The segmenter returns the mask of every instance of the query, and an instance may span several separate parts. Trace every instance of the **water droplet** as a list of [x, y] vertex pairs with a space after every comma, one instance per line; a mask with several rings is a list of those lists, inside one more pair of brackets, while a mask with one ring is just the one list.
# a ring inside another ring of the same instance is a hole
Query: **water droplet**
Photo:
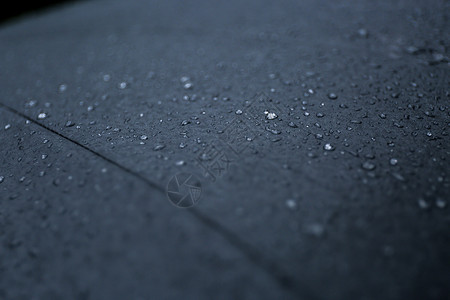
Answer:
[[324, 145], [323, 149], [326, 151], [334, 151], [335, 149], [335, 147], [329, 143], [328, 143]]
[[358, 30], [358, 35], [363, 38], [367, 38], [369, 34], [367, 30], [368, 29], [362, 28]]
[[34, 107], [37, 103], [37, 101], [35, 100], [31, 100], [27, 102], [26, 105], [28, 107]]
[[180, 161], [176, 161], [175, 164], [177, 166], [181, 166], [186, 165], [186, 162], [182, 160], [178, 160]]
[[266, 111], [263, 113], [266, 115], [266, 119], [271, 120], [275, 119], [279, 116], [275, 113]]
[[165, 145], [163, 144], [157, 144], [153, 149], [154, 151], [158, 151], [164, 149], [165, 147]]
[[0, 176], [0, 183], [4, 182], [5, 177], [4, 176]]
[[316, 154], [312, 152], [308, 152], [307, 156], [310, 158], [315, 158], [318, 156]]
[[119, 83], [119, 87], [118, 85], [119, 89], [125, 89], [127, 87], [127, 83], [126, 82], [123, 82]]
[[103, 76], [103, 80], [106, 82], [108, 82], [111, 78], [112, 77], [108, 74], [106, 74]]
[[280, 132], [282, 131], [274, 129], [267, 127], [265, 129], [273, 134], [277, 135], [282, 133]]
[[58, 89], [60, 93], [62, 93], [66, 91], [67, 90], [67, 86], [66, 84], [62, 84], [60, 85], [59, 85]]
[[183, 85], [184, 89], [192, 89], [193, 88], [193, 84], [190, 82], [188, 82]]
[[311, 223], [313, 224], [308, 224], [306, 227], [306, 233], [312, 235], [316, 237], [318, 237], [322, 236], [325, 230], [324, 226], [320, 224], [316, 223]]
[[184, 83], [190, 81], [190, 78], [186, 76], [184, 76], [180, 78], [181, 83]]
[[140, 139], [143, 140], [147, 140], [148, 138], [149, 137], [145, 135], [141, 135]]
[[289, 124], [288, 125], [293, 128], [297, 128], [298, 126], [293, 122], [289, 122]]
[[400, 181], [405, 181], [405, 178], [400, 174], [395, 172], [391, 174], [393, 175], [392, 176], [396, 179]]
[[293, 199], [287, 199], [285, 203], [288, 208], [292, 210], [296, 209], [297, 205], [296, 201]]
[[10, 126], [12, 125], [8, 124], [6, 125], [5, 125], [4, 129], [7, 130], [12, 127]]
[[367, 161], [363, 163], [362, 166], [363, 169], [368, 170], [370, 171], [375, 169], [376, 168], [375, 164], [369, 161]]
[[191, 123], [189, 120], [184, 120], [181, 122], [181, 126], [185, 126]]
[[236, 110], [235, 114], [237, 115], [241, 115], [243, 113], [242, 110], [238, 109], [239, 110]]
[[41, 157], [42, 160], [46, 159], [48, 156], [47, 154], [42, 154]]
[[390, 165], [394, 166], [398, 164], [398, 160], [395, 158], [391, 158], [389, 162], [390, 164]]
[[334, 100], [338, 98], [338, 96], [334, 93], [330, 93], [327, 95], [329, 99]]
[[436, 205], [437, 207], [442, 209], [446, 207], [446, 201], [440, 198], [436, 199]]
[[71, 121], [67, 121], [65, 125], [65, 127], [71, 127], [75, 125], [76, 124]]
[[47, 115], [46, 113], [41, 113], [39, 114], [38, 115], [38, 119], [44, 119], [48, 116]]
[[429, 207], [429, 205], [427, 201], [426, 201], [422, 198], [420, 198], [417, 202], [419, 207], [422, 209], [428, 209]]
[[181, 149], [185, 149], [183, 148], [187, 147], [187, 144], [186, 144], [182, 142], [182, 143], [179, 144], [179, 148]]

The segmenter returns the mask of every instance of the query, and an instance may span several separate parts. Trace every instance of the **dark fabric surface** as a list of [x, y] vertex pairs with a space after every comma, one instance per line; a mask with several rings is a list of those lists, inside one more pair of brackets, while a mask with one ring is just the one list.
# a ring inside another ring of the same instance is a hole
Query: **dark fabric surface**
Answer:
[[[0, 299], [444, 299], [449, 293], [450, 268], [449, 211], [449, 124], [448, 1], [140, 1], [93, 1], [76, 3], [2, 26], [0, 37]], [[189, 210], [175, 207], [169, 201], [165, 190], [170, 179], [179, 172], [194, 174], [202, 184], [201, 200]]]

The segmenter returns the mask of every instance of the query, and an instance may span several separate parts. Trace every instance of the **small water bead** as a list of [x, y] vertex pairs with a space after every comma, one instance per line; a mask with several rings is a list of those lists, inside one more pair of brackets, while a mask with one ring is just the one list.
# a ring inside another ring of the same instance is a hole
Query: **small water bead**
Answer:
[[396, 179], [400, 181], [405, 181], [405, 178], [400, 174], [395, 172], [391, 174], [393, 175], [392, 176]]
[[311, 223], [313, 224], [308, 224], [305, 229], [305, 232], [310, 235], [317, 237], [321, 237], [324, 234], [325, 230], [324, 226], [318, 223]]
[[398, 164], [398, 160], [395, 158], [391, 158], [389, 162], [390, 164], [390, 165], [394, 166]]
[[436, 205], [437, 207], [442, 209], [446, 207], [447, 204], [446, 201], [440, 198], [439, 198], [437, 199], [436, 200]]
[[106, 82], [108, 82], [111, 78], [112, 77], [108, 74], [106, 74], [103, 76], [103, 80]]
[[179, 148], [182, 149], [186, 148], [187, 146], [187, 144], [186, 144], [182, 142], [182, 143], [179, 144]]
[[335, 147], [329, 143], [326, 143], [323, 148], [325, 151], [334, 151], [335, 149]]
[[46, 159], [48, 156], [47, 154], [42, 154], [41, 157], [42, 160]]
[[315, 158], [318, 156], [316, 154], [312, 152], [308, 152], [307, 156], [310, 158]]
[[321, 118], [325, 116], [323, 113], [318, 113], [317, 112], [316, 117]]
[[121, 84], [120, 82], [118, 86], [119, 88], [120, 89], [125, 89], [127, 87], [127, 83], [125, 82], [121, 82]]
[[271, 120], [275, 119], [279, 116], [275, 113], [266, 111], [263, 113], [266, 115], [266, 119]]
[[38, 119], [42, 120], [43, 119], [47, 118], [47, 114], [45, 113], [42, 113], [38, 114]]
[[276, 135], [281, 134], [281, 132], [282, 131], [278, 130], [268, 127], [265, 128], [265, 129], [273, 134], [274, 134]]
[[338, 96], [334, 93], [330, 93], [327, 95], [329, 99], [334, 100], [338, 98]]
[[186, 165], [186, 162], [182, 160], [178, 160], [180, 161], [176, 161], [175, 164], [177, 166], [181, 166]]
[[239, 109], [238, 110], [237, 109], [235, 113], [236, 115], [240, 115], [244, 112], [243, 111]]
[[289, 122], [288, 126], [292, 127], [293, 128], [297, 128], [298, 126], [293, 122]]
[[190, 82], [188, 82], [183, 85], [184, 89], [188, 89], [186, 90], [191, 89], [193, 88], [193, 84]]
[[181, 126], [185, 126], [191, 123], [189, 120], [184, 120], [181, 122]]
[[286, 205], [289, 209], [293, 210], [297, 208], [297, 204], [295, 200], [293, 199], [287, 199], [285, 205], [286, 203]]
[[62, 93], [66, 91], [67, 90], [67, 86], [66, 84], [62, 84], [60, 85], [59, 85], [58, 89], [60, 93]]
[[429, 203], [422, 198], [420, 198], [420, 200], [419, 198], [417, 202], [419, 207], [419, 208], [424, 209], [428, 209], [429, 207]]
[[369, 171], [374, 170], [376, 168], [375, 164], [369, 161], [367, 161], [362, 164], [362, 168]]
[[6, 125], [5, 125], [4, 129], [7, 130], [12, 127], [10, 126], [12, 125], [8, 124]]
[[4, 176], [0, 176], [0, 183], [4, 182], [5, 177]]
[[359, 29], [357, 33], [358, 33], [359, 36], [363, 38], [367, 38], [369, 35], [368, 31], [366, 30], [368, 29], [362, 28], [360, 29]]
[[163, 144], [157, 144], [153, 149], [154, 151], [158, 151], [164, 149], [165, 147], [165, 145]]
[[140, 138], [142, 140], [147, 140], [148, 138], [148, 136], [146, 135], [141, 135]]
[[182, 83], [186, 83], [186, 82], [190, 81], [190, 78], [186, 76], [184, 76], [180, 78], [180, 82]]
[[69, 121], [66, 122], [65, 127], [71, 127], [75, 125], [75, 123], [73, 123], [73, 122], [69, 120]]
[[37, 101], [35, 100], [31, 100], [27, 102], [25, 106], [30, 107], [34, 107], [37, 103]]

